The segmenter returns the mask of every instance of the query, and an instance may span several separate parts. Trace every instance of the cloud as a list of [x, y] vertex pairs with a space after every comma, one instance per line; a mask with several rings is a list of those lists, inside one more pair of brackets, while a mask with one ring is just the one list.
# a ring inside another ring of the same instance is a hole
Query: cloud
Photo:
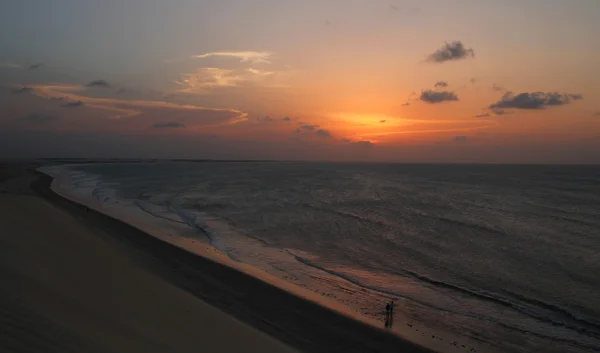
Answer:
[[492, 109], [492, 110], [494, 114], [495, 115], [499, 116], [506, 115], [510, 115], [510, 113], [502, 109]]
[[440, 91], [426, 90], [421, 93], [420, 100], [427, 103], [433, 104], [440, 103], [446, 101], [458, 101], [459, 99], [457, 95], [453, 92], [447, 91]]
[[240, 110], [228, 108], [211, 108], [188, 104], [180, 104], [162, 101], [144, 100], [133, 100], [106, 98], [88, 97], [78, 93], [86, 90], [80, 85], [61, 85], [34, 85], [34, 94], [42, 98], [49, 99], [60, 99], [74, 101], [78, 100], [85, 104], [87, 108], [110, 111], [113, 114], [112, 119], [123, 119], [136, 116], [142, 114], [172, 114], [174, 110], [188, 115], [191, 123], [201, 122], [203, 126], [219, 126], [232, 125], [249, 120], [247, 119], [248, 114]]
[[12, 89], [12, 93], [15, 94], [32, 93], [34, 90], [34, 88], [25, 86], [24, 87]]
[[410, 102], [406, 102], [402, 104], [401, 106], [405, 107], [403, 106], [409, 106], [410, 104]]
[[460, 135], [461, 136], [456, 136], [452, 138], [453, 143], [454, 142], [461, 143], [467, 142], [469, 139], [469, 137], [468, 136]]
[[184, 128], [185, 126], [186, 125], [178, 122], [159, 122], [161, 123], [156, 123], [151, 126], [154, 128]]
[[427, 57], [427, 61], [437, 63], [443, 63], [449, 61], [459, 60], [464, 59], [475, 56], [473, 49], [467, 49], [461, 41], [454, 41], [452, 42], [446, 42], [444, 46], [438, 49]]
[[513, 92], [506, 92], [499, 101], [490, 105], [489, 109], [515, 109], [538, 110], [553, 106], [559, 106], [568, 104], [572, 101], [583, 99], [583, 96], [579, 94], [564, 94], [553, 92], [548, 93], [540, 92], [514, 94]]
[[27, 115], [20, 118], [18, 119], [20, 120], [38, 124], [45, 123], [59, 119], [55, 116], [41, 113], [32, 113]]
[[95, 80], [90, 82], [85, 86], [90, 87], [102, 87], [109, 88], [110, 86], [110, 85], [107, 81], [101, 80]]
[[267, 87], [285, 87], [284, 81], [289, 73], [284, 71], [274, 72], [270, 72], [252, 69], [227, 69], [211, 67], [198, 68], [195, 72], [181, 74], [181, 79], [173, 82], [183, 87], [176, 91], [184, 93], [208, 93], [209, 89], [221, 87], [239, 87], [249, 85], [259, 85]]
[[241, 62], [251, 62], [257, 64], [261, 63], [268, 64], [272, 62], [269, 60], [273, 55], [272, 53], [264, 51], [239, 51], [237, 52], [213, 52], [202, 54], [197, 55], [193, 55], [192, 58], [199, 59], [203, 59], [211, 57], [231, 57], [240, 59]]
[[597, 112], [593, 115], [596, 116], [600, 116], [600, 112]]
[[449, 84], [445, 81], [439, 81], [435, 83], [434, 87], [437, 88], [441, 87], [443, 88], [448, 87]]
[[380, 123], [384, 123], [388, 120], [380, 120]]
[[61, 106], [61, 107], [72, 108], [84, 106], [85, 104], [83, 101], [79, 100], [77, 101], [71, 101], [66, 103], [62, 105]]
[[33, 64], [28, 67], [28, 70], [35, 70], [41, 67], [43, 65], [40, 63], [36, 64]]
[[499, 92], [503, 92], [507, 91], [505, 87], [495, 84], [492, 85], [492, 90], [495, 91]]
[[9, 62], [0, 62], [0, 69], [17, 69], [21, 68], [21, 65], [16, 64]]
[[472, 78], [468, 81], [472, 84], [474, 84], [478, 82], [478, 79], [476, 78]]
[[319, 127], [319, 125], [313, 125], [305, 124], [300, 126], [300, 129], [308, 130], [312, 131], [318, 129]]
[[259, 117], [258, 120], [262, 122], [272, 122], [273, 120], [274, 119], [269, 116], [264, 116], [266, 117]]
[[352, 141], [351, 139], [345, 138], [340, 140], [341, 142], [355, 147], [362, 148], [371, 148], [375, 146], [375, 144], [369, 141], [364, 140], [356, 141]]
[[476, 118], [481, 118], [490, 117], [490, 114], [488, 113], [483, 113], [485, 114], [480, 114], [473, 116]]
[[283, 121], [289, 122], [293, 119], [292, 118], [285, 116], [287, 117], [282, 118]]
[[323, 129], [320, 129], [315, 132], [315, 134], [316, 136], [325, 138], [329, 138], [331, 137], [331, 133], [327, 130]]

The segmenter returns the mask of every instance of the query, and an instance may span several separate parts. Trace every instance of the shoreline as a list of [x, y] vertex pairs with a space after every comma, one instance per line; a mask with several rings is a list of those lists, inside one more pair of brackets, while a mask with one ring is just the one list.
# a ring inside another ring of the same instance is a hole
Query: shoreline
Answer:
[[37, 178], [30, 184], [33, 191], [54, 206], [82, 219], [86, 225], [104, 230], [113, 239], [104, 239], [128, 251], [147, 270], [198, 298], [243, 322], [268, 334], [291, 346], [304, 351], [317, 352], [384, 352], [400, 350], [406, 352], [433, 352], [388, 332], [344, 315], [324, 306], [293, 294], [272, 284], [209, 258], [194, 254], [175, 245], [164, 241], [133, 226], [103, 213], [90, 209], [55, 192], [51, 187], [53, 178], [36, 170]]

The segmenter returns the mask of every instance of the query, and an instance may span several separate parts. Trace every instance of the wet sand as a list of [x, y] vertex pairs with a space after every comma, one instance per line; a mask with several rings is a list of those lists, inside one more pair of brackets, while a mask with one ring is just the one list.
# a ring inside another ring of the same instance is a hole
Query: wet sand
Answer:
[[35, 165], [0, 165], [0, 277], [0, 352], [15, 352], [284, 352], [296, 350], [308, 352], [427, 352], [427, 350], [384, 331], [354, 320], [232, 268], [166, 243], [122, 222], [61, 197], [50, 190], [51, 178], [33, 171]]

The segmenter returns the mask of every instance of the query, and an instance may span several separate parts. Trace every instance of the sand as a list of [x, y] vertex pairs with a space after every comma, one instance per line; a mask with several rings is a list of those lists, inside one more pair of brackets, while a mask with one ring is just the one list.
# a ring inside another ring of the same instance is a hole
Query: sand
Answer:
[[236, 270], [166, 243], [126, 224], [65, 199], [50, 191], [51, 178], [35, 172], [35, 164], [7, 164], [0, 167], [0, 352], [289, 352], [294, 351], [317, 352], [427, 352], [423, 348], [378, 329], [356, 321]]

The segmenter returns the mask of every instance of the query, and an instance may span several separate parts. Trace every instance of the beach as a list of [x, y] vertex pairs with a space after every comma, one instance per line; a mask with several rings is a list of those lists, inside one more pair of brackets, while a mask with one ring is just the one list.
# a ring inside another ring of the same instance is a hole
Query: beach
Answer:
[[59, 196], [50, 189], [52, 178], [35, 171], [37, 164], [2, 164], [0, 171], [0, 249], [0, 270], [3, 279], [0, 283], [0, 351], [7, 352], [291, 352], [428, 352], [423, 348], [384, 331], [352, 319], [225, 265], [189, 252], [151, 236], [134, 227]]

